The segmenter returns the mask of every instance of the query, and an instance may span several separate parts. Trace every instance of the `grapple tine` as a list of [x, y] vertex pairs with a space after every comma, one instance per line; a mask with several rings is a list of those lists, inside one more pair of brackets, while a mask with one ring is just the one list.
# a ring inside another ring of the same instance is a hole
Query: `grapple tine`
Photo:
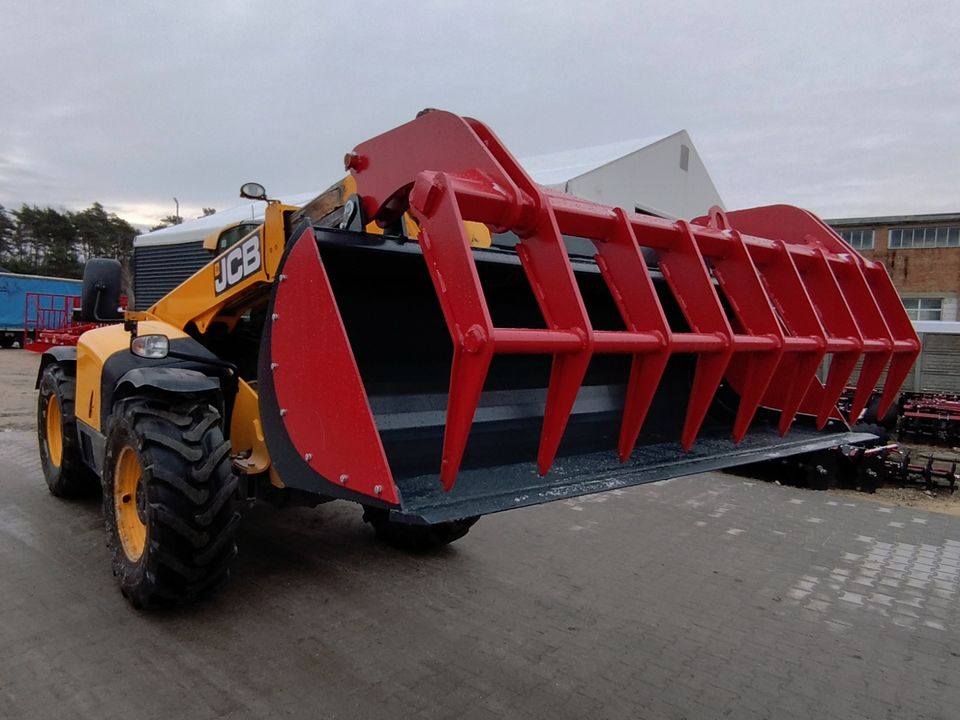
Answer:
[[[781, 360], [785, 347], [784, 334], [767, 293], [762, 284], [761, 277], [739, 232], [731, 229], [726, 231], [732, 238], [728, 254], [714, 259], [714, 275], [724, 292], [745, 335], [734, 335], [734, 350], [741, 346], [749, 346], [748, 341], [758, 338], [766, 338], [769, 342], [768, 348], [745, 353], [745, 359], [738, 361], [736, 354], [731, 363], [746, 362], [745, 382], [741, 386], [739, 405], [732, 436], [737, 443], [744, 437]], [[715, 208], [711, 213], [714, 223], [725, 228], [730, 226], [722, 210]]]
[[911, 369], [919, 354], [919, 350], [915, 353], [908, 352], [894, 355], [891, 360], [887, 372], [878, 407], [878, 417], [884, 417], [895, 400], [900, 389]]
[[670, 357], [671, 332], [640, 247], [625, 211], [620, 208], [615, 208], [616, 221], [605, 242], [597, 244], [596, 261], [628, 331], [636, 333], [649, 329], [658, 341], [659, 347], [646, 354], [635, 353], [632, 359], [618, 444], [618, 452], [621, 462], [625, 462], [632, 452]]
[[782, 406], [781, 415], [778, 427], [781, 435], [785, 435], [800, 409], [810, 386], [816, 379], [816, 373], [824, 356], [822, 352], [798, 353], [790, 364], [789, 381], [785, 390], [785, 399]]
[[851, 424], [856, 423], [860, 414], [868, 404], [876, 384], [883, 373], [889, 356], [885, 354], [875, 353], [865, 355], [863, 361], [847, 420]]
[[817, 418], [817, 427], [822, 430], [836, 410], [836, 405], [846, 386], [848, 380], [856, 367], [859, 353], [837, 353], [832, 357], [824, 390], [824, 397]]
[[670, 357], [668, 350], [646, 355], [634, 355], [631, 365], [618, 444], [618, 454], [621, 462], [625, 462], [631, 455], [655, 394]]
[[695, 441], [714, 396], [722, 380], [731, 356], [730, 351], [722, 354], [703, 354], [698, 358], [681, 438], [681, 446], [686, 451], [690, 450]]
[[541, 475], [546, 475], [552, 464], [560, 443], [589, 363], [590, 355], [586, 351], [572, 355], [555, 354], [553, 358], [537, 458], [538, 470]]
[[531, 205], [521, 209], [515, 228], [523, 239], [516, 249], [549, 329], [576, 334], [582, 341], [579, 351], [554, 354], [538, 454], [538, 469], [541, 474], [548, 472], [561, 441], [594, 349], [593, 331], [571, 267], [567, 258], [564, 242], [552, 207], [546, 192], [529, 178], [514, 158], [485, 125], [473, 119], [466, 119], [467, 124], [516, 186], [531, 199]]
[[[451, 180], [447, 176], [423, 175], [417, 181], [411, 194], [411, 210], [424, 221], [429, 221], [435, 230], [421, 230], [419, 242], [454, 344], [441, 465], [441, 482], [446, 490], [451, 488], [457, 475], [494, 350], [494, 329], [480, 284]], [[444, 237], [443, 242], [433, 242], [434, 231]], [[455, 237], [452, 242], [445, 233]]]
[[455, 350], [452, 363], [446, 425], [443, 442], [440, 477], [444, 489], [448, 490], [453, 487], [465, 451], [473, 421], [493, 354], [489, 349], [480, 353], [473, 353], [459, 348]]
[[660, 268], [694, 334], [710, 335], [719, 342], [711, 349], [699, 347], [694, 350], [700, 353], [697, 363], [680, 444], [687, 450], [692, 446], [733, 354], [733, 332], [719, 299], [690, 225], [684, 221], [676, 221], [673, 246], [658, 249], [660, 257]]
[[540, 195], [541, 207], [532, 230], [527, 232], [516, 249], [548, 328], [573, 334], [581, 339], [579, 351], [554, 353], [538, 453], [538, 467], [541, 474], [547, 474], [558, 449], [593, 352], [593, 332], [563, 244], [563, 239], [552, 210], [545, 197]]
[[782, 353], [778, 352], [759, 352], [750, 354], [745, 358], [747, 368], [746, 375], [753, 379], [742, 390], [732, 435], [735, 442], [739, 442], [744, 438], [755, 415], [760, 406], [770, 381], [772, 380], [781, 361]]

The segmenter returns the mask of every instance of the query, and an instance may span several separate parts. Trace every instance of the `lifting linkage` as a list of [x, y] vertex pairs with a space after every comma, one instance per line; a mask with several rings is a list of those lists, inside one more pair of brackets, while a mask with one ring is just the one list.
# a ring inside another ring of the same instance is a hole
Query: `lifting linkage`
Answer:
[[[534, 183], [494, 134], [482, 122], [433, 110], [396, 129], [358, 145], [344, 162], [354, 177], [366, 216], [386, 228], [408, 211], [420, 226], [419, 241], [454, 345], [440, 477], [445, 490], [453, 487], [493, 355], [524, 353], [553, 355], [537, 461], [541, 476], [550, 469], [592, 356], [605, 353], [630, 354], [632, 361], [618, 444], [621, 462], [631, 454], [670, 356], [681, 352], [698, 354], [681, 440], [684, 451], [692, 447], [715, 394], [725, 377], [741, 396], [732, 437], [741, 440], [760, 405], [781, 410], [779, 431], [785, 434], [798, 411], [816, 415], [820, 429], [837, 414], [836, 403], [859, 359], [864, 359], [850, 417], [857, 418], [886, 367], [887, 375], [879, 411], [881, 416], [894, 399], [921, 347], [883, 265], [862, 259], [811, 213], [784, 205], [727, 213], [718, 208], [691, 222], [638, 215], [551, 191]], [[521, 238], [516, 250], [544, 318], [546, 330], [493, 326], [463, 221], [484, 222], [494, 232], [513, 231]], [[596, 249], [595, 259], [625, 324], [625, 331], [593, 330], [564, 245], [564, 234], [591, 239]], [[642, 249], [655, 250], [661, 271], [689, 326], [689, 332], [672, 331], [657, 295]], [[825, 385], [816, 380], [817, 370], [828, 353], [832, 359]], [[725, 312], [717, 285], [733, 313]]]

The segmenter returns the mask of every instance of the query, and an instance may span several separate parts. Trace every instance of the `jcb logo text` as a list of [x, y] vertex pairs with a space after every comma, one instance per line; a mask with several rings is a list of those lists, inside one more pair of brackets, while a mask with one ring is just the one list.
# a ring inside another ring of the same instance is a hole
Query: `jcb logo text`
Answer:
[[214, 268], [215, 294], [220, 294], [260, 269], [261, 265], [261, 255], [258, 235], [249, 238], [242, 243], [234, 247], [225, 254], [219, 258]]

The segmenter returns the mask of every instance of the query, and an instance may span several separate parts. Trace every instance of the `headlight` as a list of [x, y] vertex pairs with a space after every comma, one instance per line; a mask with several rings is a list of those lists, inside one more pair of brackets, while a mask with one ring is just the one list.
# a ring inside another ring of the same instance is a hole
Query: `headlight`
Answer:
[[141, 335], [132, 339], [131, 344], [131, 352], [140, 357], [150, 359], [161, 359], [167, 357], [169, 350], [169, 337], [159, 334], [151, 334], [149, 335]]

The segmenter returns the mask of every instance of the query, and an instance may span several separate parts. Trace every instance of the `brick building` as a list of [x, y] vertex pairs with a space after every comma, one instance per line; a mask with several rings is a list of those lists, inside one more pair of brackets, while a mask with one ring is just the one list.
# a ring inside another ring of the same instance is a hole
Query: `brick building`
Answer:
[[957, 321], [960, 292], [960, 213], [912, 215], [835, 219], [824, 221], [839, 233], [843, 239], [866, 257], [881, 261], [886, 266], [911, 318], [917, 321]]

